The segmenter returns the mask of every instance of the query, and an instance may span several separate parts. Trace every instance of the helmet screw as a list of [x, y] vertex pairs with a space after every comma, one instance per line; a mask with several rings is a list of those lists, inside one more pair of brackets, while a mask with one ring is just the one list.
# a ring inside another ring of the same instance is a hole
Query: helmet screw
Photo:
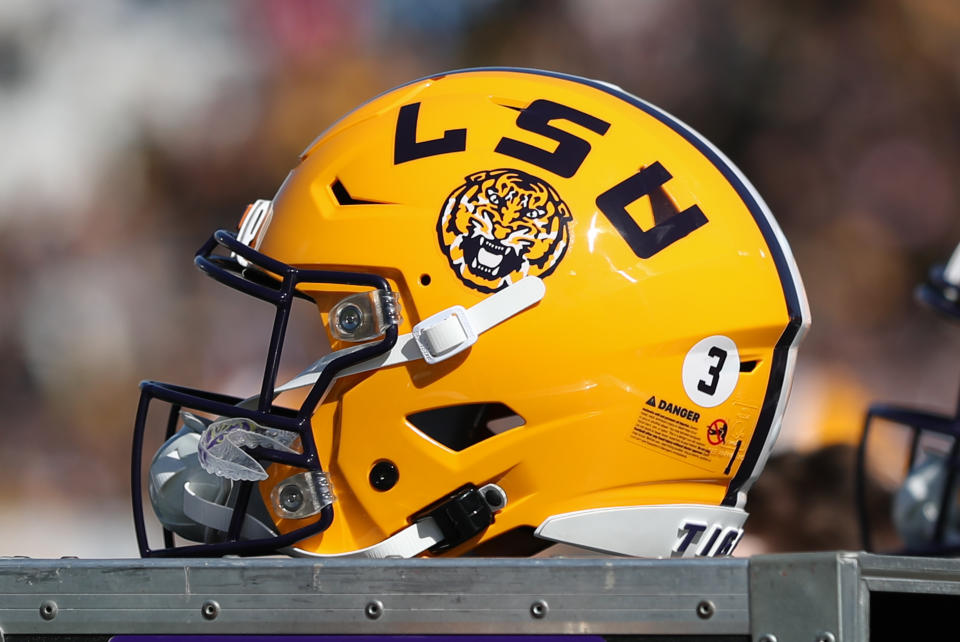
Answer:
[[382, 616], [384, 609], [382, 602], [378, 600], [375, 600], [368, 603], [365, 607], [364, 612], [367, 618], [372, 619], [377, 619]]
[[816, 637], [816, 642], [836, 642], [835, 635], [831, 632], [826, 631], [819, 633]]
[[214, 600], [207, 600], [202, 604], [201, 613], [204, 618], [208, 620], [212, 620], [218, 617], [220, 610], [219, 604]]
[[778, 642], [777, 638], [774, 634], [766, 633], [759, 636], [757, 642]]
[[491, 483], [480, 488], [480, 492], [491, 511], [495, 512], [504, 508], [507, 503], [507, 496], [504, 490], [499, 485]]
[[362, 313], [359, 307], [351, 304], [343, 307], [337, 314], [337, 322], [340, 329], [345, 333], [350, 334], [356, 331], [362, 323], [363, 317]]
[[288, 484], [281, 489], [279, 494], [279, 498], [281, 506], [286, 512], [295, 512], [301, 508], [303, 503], [303, 494], [301, 489], [295, 484]]
[[58, 615], [58, 606], [56, 602], [52, 600], [46, 600], [41, 603], [39, 611], [41, 617], [45, 620], [52, 620]]
[[374, 464], [369, 476], [369, 480], [372, 487], [379, 491], [387, 491], [394, 487], [399, 478], [399, 472], [397, 467], [392, 461], [386, 460], [381, 460]]
[[715, 605], [709, 600], [704, 600], [699, 602], [696, 608], [697, 615], [702, 619], [708, 619], [714, 615], [715, 611]]

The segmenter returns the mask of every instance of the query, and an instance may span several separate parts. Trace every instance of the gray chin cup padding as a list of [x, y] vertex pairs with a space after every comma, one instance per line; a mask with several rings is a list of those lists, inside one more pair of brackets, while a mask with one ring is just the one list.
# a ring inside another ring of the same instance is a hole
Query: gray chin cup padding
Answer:
[[206, 502], [222, 505], [226, 503], [232, 487], [232, 481], [206, 473], [200, 465], [197, 452], [200, 435], [188, 426], [184, 426], [161, 447], [152, 460], [149, 471], [149, 496], [156, 515], [165, 528], [190, 541], [203, 542], [209, 538], [209, 528], [196, 522], [185, 514], [184, 507], [185, 486], [189, 485], [191, 492]]

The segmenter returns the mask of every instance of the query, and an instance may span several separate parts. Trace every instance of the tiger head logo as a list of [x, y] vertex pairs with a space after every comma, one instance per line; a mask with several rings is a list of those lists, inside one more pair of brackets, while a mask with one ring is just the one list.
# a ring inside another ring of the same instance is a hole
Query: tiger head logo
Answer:
[[568, 223], [573, 219], [570, 210], [553, 187], [537, 177], [515, 169], [493, 169], [472, 174], [446, 198], [437, 227], [439, 242], [452, 267], [465, 284], [482, 292], [493, 293], [527, 276], [545, 277], [551, 273], [563, 257], [569, 243]]

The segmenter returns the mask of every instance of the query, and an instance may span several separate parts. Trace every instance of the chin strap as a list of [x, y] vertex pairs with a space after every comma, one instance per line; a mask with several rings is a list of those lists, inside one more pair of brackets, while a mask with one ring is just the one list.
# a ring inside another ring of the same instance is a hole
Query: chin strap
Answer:
[[444, 535], [434, 519], [430, 517], [426, 517], [403, 529], [392, 536], [374, 545], [358, 550], [332, 554], [323, 554], [310, 552], [296, 547], [292, 547], [283, 551], [291, 556], [317, 558], [365, 558], [369, 559], [412, 558], [443, 541]]
[[[499, 485], [491, 483], [479, 488], [469, 484], [460, 488], [419, 516], [412, 524], [380, 542], [362, 549], [332, 554], [313, 553], [296, 547], [291, 547], [282, 551], [292, 556], [319, 558], [365, 558], [369, 559], [412, 558], [429, 549], [433, 553], [440, 553], [455, 547], [483, 532], [494, 522], [494, 514], [507, 506], [507, 495]], [[185, 515], [199, 524], [224, 532], [228, 529], [233, 512], [231, 508], [200, 498], [187, 482], [184, 486], [183, 505]], [[260, 521], [247, 514], [241, 529], [241, 536], [250, 539], [275, 536], [275, 532]]]
[[494, 514], [507, 505], [507, 495], [499, 485], [491, 483], [479, 488], [469, 484], [458, 489], [423, 513], [410, 525], [381, 542], [362, 549], [334, 554], [313, 553], [294, 547], [286, 551], [289, 555], [316, 558], [366, 558], [375, 559], [398, 558], [411, 558], [429, 549], [431, 553], [441, 553], [455, 547], [480, 534], [494, 522]]
[[[287, 548], [283, 552], [292, 556], [320, 558], [359, 558], [378, 559], [415, 557], [424, 551], [441, 543], [446, 537], [434, 518], [429, 516], [421, 519], [390, 537], [376, 544], [362, 549], [336, 554], [324, 554], [312, 553], [295, 547]], [[192, 488], [188, 481], [184, 486], [183, 503], [183, 514], [198, 524], [218, 531], [227, 532], [233, 513], [233, 508], [201, 498]], [[259, 520], [247, 514], [241, 528], [241, 538], [246, 539], [256, 539], [274, 537], [278, 534]]]
[[[337, 554], [326, 555], [313, 553], [294, 547], [282, 551], [292, 556], [327, 558], [362, 558], [377, 559], [413, 557], [445, 540], [444, 533], [433, 517], [428, 516], [421, 519], [381, 542], [363, 549]], [[190, 481], [184, 484], [183, 503], [183, 514], [198, 524], [217, 531], [228, 532], [234, 509], [200, 497], [191, 486]], [[242, 524], [240, 536], [244, 539], [257, 539], [274, 537], [278, 534], [265, 524], [247, 513]]]
[[[453, 306], [425, 319], [414, 326], [411, 333], [399, 336], [395, 345], [389, 352], [340, 371], [337, 378], [421, 359], [433, 364], [454, 356], [473, 345], [481, 334], [540, 301], [545, 294], [545, 286], [540, 277], [527, 277], [493, 294], [471, 307]], [[320, 372], [334, 359], [364, 347], [353, 346], [324, 356], [291, 380], [275, 389], [276, 393], [312, 385], [318, 380]]]

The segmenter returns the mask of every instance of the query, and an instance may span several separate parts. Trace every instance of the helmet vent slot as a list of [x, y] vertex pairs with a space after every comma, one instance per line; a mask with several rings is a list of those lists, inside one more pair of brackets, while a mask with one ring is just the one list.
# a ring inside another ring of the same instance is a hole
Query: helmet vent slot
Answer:
[[455, 451], [462, 451], [487, 439], [525, 424], [524, 419], [513, 410], [504, 404], [495, 402], [448, 406], [410, 414], [407, 419], [413, 427], [435, 441]]
[[759, 360], [746, 360], [740, 362], [740, 372], [745, 373], [750, 373], [755, 369], [759, 362]]
[[386, 204], [382, 202], [366, 200], [355, 198], [350, 194], [339, 178], [336, 178], [330, 187], [332, 193], [337, 202], [342, 206], [370, 204]]

